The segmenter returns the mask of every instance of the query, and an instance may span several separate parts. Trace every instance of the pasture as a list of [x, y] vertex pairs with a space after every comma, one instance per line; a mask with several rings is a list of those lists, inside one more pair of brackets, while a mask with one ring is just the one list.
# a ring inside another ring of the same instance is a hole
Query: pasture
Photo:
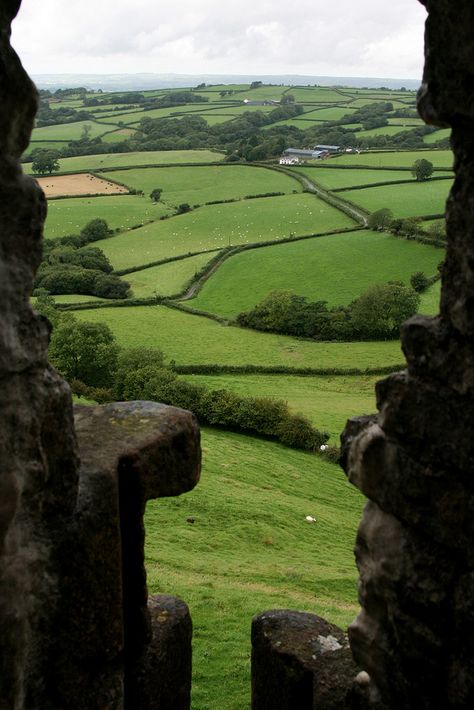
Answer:
[[151, 297], [156, 294], [163, 296], [170, 296], [179, 293], [192, 278], [215, 254], [204, 253], [191, 257], [127, 274], [124, 279], [130, 283], [134, 296], [140, 298]]
[[[78, 122], [53, 125], [33, 129], [32, 140], [39, 141], [64, 141], [68, 142], [72, 140], [78, 140], [83, 133], [84, 129], [89, 130], [89, 137], [93, 138], [103, 135], [107, 130], [107, 126], [92, 120], [87, 120]], [[115, 124], [118, 129], [120, 127]]]
[[339, 438], [348, 418], [364, 414], [369, 414], [376, 411], [374, 386], [381, 376], [341, 376], [331, 377], [327, 376], [265, 375], [240, 375], [222, 374], [220, 375], [186, 375], [185, 379], [196, 384], [201, 384], [213, 390], [228, 389], [241, 396], [254, 396], [285, 400], [293, 412], [302, 414], [309, 418], [315, 427], [330, 434], [330, 443], [339, 447]]
[[[294, 194], [278, 197], [244, 200], [239, 202], [201, 207], [193, 211], [151, 224], [97, 243], [109, 258], [116, 270], [150, 263], [167, 257], [236, 245], [273, 240], [291, 235], [306, 234], [353, 226], [354, 222], [344, 214], [310, 194]], [[142, 197], [151, 212], [154, 206]], [[121, 200], [126, 198], [117, 197], [109, 199]]]
[[108, 308], [78, 311], [74, 315], [81, 320], [107, 323], [121, 346], [142, 346], [161, 349], [169, 360], [175, 360], [178, 365], [204, 364], [277, 366], [345, 369], [350, 368], [362, 369], [396, 365], [404, 361], [398, 341], [341, 343], [331, 342], [316, 342], [222, 325], [208, 318], [157, 305], [151, 306]]
[[48, 204], [48, 213], [45, 226], [45, 237], [49, 239], [77, 233], [91, 220], [97, 218], [102, 218], [107, 221], [111, 229], [129, 229], [134, 226], [156, 219], [168, 212], [167, 208], [160, 204], [154, 204], [148, 199], [143, 196], [123, 194], [125, 195], [116, 195], [92, 197], [80, 197], [50, 200]]
[[[352, 549], [364, 498], [347, 482], [340, 468], [314, 455], [301, 453], [269, 442], [225, 432], [204, 429], [202, 433], [203, 468], [201, 481], [195, 490], [181, 497], [149, 501], [145, 516], [146, 537], [145, 546], [149, 593], [176, 594], [187, 601], [193, 618], [193, 709], [198, 710], [245, 710], [250, 704], [250, 621], [253, 615], [271, 608], [294, 608], [315, 612], [344, 627], [354, 618], [358, 611], [355, 568]], [[313, 525], [305, 520], [307, 514], [316, 517]], [[193, 526], [186, 522], [188, 516], [195, 519]]]
[[107, 180], [98, 178], [88, 173], [81, 173], [72, 175], [56, 176], [51, 176], [37, 179], [47, 198], [66, 196], [85, 195], [89, 194], [94, 195], [100, 194], [104, 195], [128, 193], [128, 189]]
[[453, 153], [449, 150], [418, 150], [414, 151], [383, 151], [365, 152], [358, 154], [345, 154], [331, 158], [331, 162], [337, 163], [343, 165], [352, 165], [364, 167], [402, 167], [411, 168], [415, 161], [419, 159], [425, 159], [431, 162], [435, 169], [452, 169], [453, 163]]
[[104, 177], [124, 183], [130, 188], [141, 190], [148, 196], [153, 189], [158, 187], [163, 190], [161, 200], [164, 204], [176, 206], [184, 202], [193, 205], [197, 203], [201, 204], [213, 200], [238, 199], [251, 195], [273, 192], [291, 193], [295, 191], [300, 192], [302, 187], [296, 180], [283, 173], [259, 167], [240, 165], [225, 164], [221, 166], [197, 166], [133, 169], [104, 173]]
[[444, 257], [444, 250], [414, 242], [408, 241], [383, 233], [364, 230], [256, 249], [238, 254], [227, 259], [204, 285], [198, 295], [186, 303], [197, 309], [232, 318], [242, 311], [250, 310], [273, 290], [289, 290], [315, 301], [324, 300], [331, 306], [349, 303], [370, 286], [394, 280], [400, 280], [407, 284], [415, 271], [422, 271], [431, 276], [437, 273], [437, 266]]
[[407, 170], [359, 169], [352, 169], [328, 167], [306, 167], [290, 168], [296, 172], [300, 173], [315, 181], [323, 187], [330, 190], [353, 187], [374, 183], [387, 182], [392, 182], [400, 180], [413, 180], [411, 172]]
[[[184, 150], [180, 151], [158, 151], [104, 154], [66, 158], [59, 158], [60, 172], [90, 171], [135, 166], [217, 162], [223, 159], [223, 154], [208, 150]], [[31, 173], [31, 164], [25, 164], [25, 170]]]
[[391, 209], [395, 217], [407, 217], [443, 214], [445, 210], [445, 204], [453, 182], [449, 179], [436, 181], [430, 180], [422, 182], [413, 181], [407, 184], [374, 187], [344, 192], [344, 197], [371, 212], [387, 207]]

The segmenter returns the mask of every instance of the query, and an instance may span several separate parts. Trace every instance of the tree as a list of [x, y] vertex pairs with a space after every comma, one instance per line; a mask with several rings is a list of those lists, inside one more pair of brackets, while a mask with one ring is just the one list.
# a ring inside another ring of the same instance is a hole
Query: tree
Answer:
[[87, 223], [81, 231], [81, 236], [85, 239], [85, 243], [97, 241], [106, 238], [110, 234], [110, 230], [108, 224], [105, 220], [100, 218], [96, 218]]
[[295, 96], [292, 94], [284, 94], [281, 99], [280, 103], [283, 105], [293, 103], [295, 103]]
[[156, 203], [160, 200], [162, 192], [162, 188], [156, 188], [150, 193], [150, 197], [153, 202]]
[[393, 212], [388, 208], [381, 208], [375, 212], [370, 215], [368, 219], [368, 226], [370, 229], [383, 230], [388, 228], [393, 218]]
[[420, 297], [413, 289], [400, 282], [390, 282], [386, 284], [373, 286], [366, 291], [357, 299], [350, 304], [349, 309], [355, 333], [360, 339], [390, 339], [398, 336], [400, 326], [408, 318], [416, 314], [420, 301]]
[[419, 271], [412, 274], [410, 278], [410, 283], [412, 287], [417, 293], [421, 293], [427, 290], [427, 289], [430, 284], [430, 280], [423, 271]]
[[113, 379], [119, 350], [112, 332], [106, 324], [77, 321], [73, 316], [68, 314], [62, 316], [57, 326], [53, 331], [49, 350], [49, 354], [52, 364], [69, 380], [78, 380], [92, 387], [110, 387], [113, 383]]
[[32, 169], [34, 173], [41, 174], [47, 173], [50, 174], [59, 170], [59, 164], [58, 160], [60, 156], [59, 152], [55, 150], [39, 150], [34, 153], [32, 165]]
[[417, 181], [423, 181], [429, 179], [433, 173], [434, 168], [432, 163], [425, 159], [418, 159], [413, 165], [411, 170], [413, 177], [415, 177]]
[[182, 203], [177, 207], [176, 214], [182, 214], [190, 211], [191, 209], [190, 205], [187, 203]]

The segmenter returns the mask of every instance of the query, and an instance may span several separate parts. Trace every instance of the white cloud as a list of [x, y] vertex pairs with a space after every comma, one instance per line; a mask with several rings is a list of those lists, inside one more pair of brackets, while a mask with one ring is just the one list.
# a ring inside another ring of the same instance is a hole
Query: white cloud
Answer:
[[297, 0], [289, 1], [221, 0], [178, 0], [157, 7], [155, 0], [136, 0], [132, 3], [118, 0], [84, 0], [80, 3], [65, 3], [61, 0], [23, 0], [22, 7], [13, 27], [13, 42], [30, 73], [131, 73], [147, 71], [186, 73], [302, 73], [316, 75], [421, 77], [424, 8], [415, 0], [359, 0], [358, 4], [350, 0]]

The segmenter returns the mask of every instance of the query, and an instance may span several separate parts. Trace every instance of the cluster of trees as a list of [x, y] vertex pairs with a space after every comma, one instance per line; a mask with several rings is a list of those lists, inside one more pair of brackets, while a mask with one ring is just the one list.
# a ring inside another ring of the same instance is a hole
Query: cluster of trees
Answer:
[[372, 286], [347, 306], [328, 307], [326, 301], [308, 302], [307, 298], [288, 291], [275, 291], [270, 294], [251, 311], [242, 313], [237, 316], [237, 323], [241, 326], [263, 331], [267, 331], [320, 340], [350, 341], [355, 340], [386, 340], [398, 338], [400, 325], [408, 318], [416, 313], [419, 305], [419, 295], [414, 289], [399, 282], [390, 282], [386, 284]]
[[34, 287], [34, 295], [47, 293], [55, 295], [60, 294], [78, 294], [91, 295], [103, 298], [118, 299], [126, 298], [130, 293], [130, 285], [113, 273], [112, 267], [106, 256], [99, 248], [86, 246], [90, 243], [106, 237], [111, 233], [105, 220], [97, 219], [88, 223], [83, 229], [79, 235], [71, 235], [55, 240], [44, 240], [43, 259], [36, 276]]
[[441, 245], [446, 241], [446, 224], [444, 219], [439, 219], [435, 220], [426, 228], [423, 226], [422, 219], [418, 217], [394, 218], [392, 211], [388, 208], [381, 208], [369, 216], [368, 221], [368, 227], [375, 230], [382, 231], [389, 231], [398, 236], [402, 236], [410, 238], [419, 238], [421, 241], [427, 237]]
[[71, 107], [63, 106], [54, 109], [50, 108], [49, 102], [45, 100], [40, 100], [40, 104], [38, 110], [36, 118], [36, 123], [37, 127], [69, 123], [85, 120], [92, 118], [89, 112], [81, 109], [76, 109]]
[[201, 422], [229, 429], [251, 433], [275, 439], [288, 446], [316, 452], [329, 439], [328, 435], [315, 429], [305, 417], [290, 412], [285, 402], [268, 398], [242, 397], [224, 389], [213, 391], [203, 386], [190, 383], [182, 379], [166, 365], [161, 351], [143, 348], [119, 348], [111, 331], [106, 324], [77, 321], [72, 314], [58, 311], [51, 297], [42, 293], [37, 300], [36, 308], [50, 320], [53, 326], [49, 351], [49, 357], [54, 366], [66, 377], [75, 393], [101, 401], [146, 399], [166, 403], [193, 411]]

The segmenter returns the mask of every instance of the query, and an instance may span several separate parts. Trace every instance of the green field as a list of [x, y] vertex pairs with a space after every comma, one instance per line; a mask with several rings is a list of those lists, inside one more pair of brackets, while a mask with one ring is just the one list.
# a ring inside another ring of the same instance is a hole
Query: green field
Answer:
[[[272, 443], [234, 434], [203, 430], [203, 469], [201, 481], [194, 491], [176, 499], [162, 499], [148, 503], [145, 519], [146, 533], [146, 563], [150, 593], [176, 594], [188, 602], [193, 620], [193, 710], [244, 710], [250, 707], [250, 621], [253, 615], [272, 608], [295, 608], [314, 612], [345, 627], [358, 613], [355, 566], [352, 552], [358, 521], [364, 501], [338, 468], [313, 455], [301, 453]], [[305, 520], [307, 514], [316, 517], [313, 525]], [[186, 522], [188, 516], [195, 519], [193, 526]]]
[[438, 281], [431, 285], [426, 292], [422, 294], [419, 312], [426, 315], [436, 315], [439, 311], [439, 306], [441, 290], [441, 281]]
[[90, 127], [89, 137], [92, 138], [103, 135], [107, 130], [107, 127], [101, 124], [91, 120], [86, 120], [72, 123], [68, 123], [48, 126], [34, 129], [32, 135], [32, 139], [36, 141], [40, 140], [65, 141], [77, 140], [81, 137], [84, 127]]
[[401, 180], [414, 180], [411, 174], [408, 170], [359, 169], [352, 169], [325, 167], [304, 167], [300, 168], [290, 168], [305, 175], [327, 189], [331, 190], [362, 185], [367, 185], [373, 183], [390, 182]]
[[102, 218], [107, 221], [111, 229], [128, 229], [138, 224], [142, 224], [153, 219], [158, 219], [162, 215], [167, 213], [168, 209], [160, 203], [154, 204], [144, 196], [130, 195], [121, 195], [48, 200], [48, 214], [45, 227], [45, 238], [55, 238], [70, 234], [77, 234], [86, 223], [95, 218]]
[[196, 256], [127, 274], [123, 278], [130, 283], [134, 296], [141, 298], [150, 297], [157, 294], [164, 296], [170, 296], [179, 293], [194, 275], [200, 269], [205, 265], [214, 254], [205, 253]]
[[[220, 153], [208, 150], [184, 150], [180, 151], [159, 151], [104, 154], [59, 159], [60, 172], [70, 172], [101, 169], [133, 166], [190, 163], [204, 163], [220, 161], [224, 156]], [[31, 164], [25, 164], [25, 170], [31, 173]]]
[[336, 106], [332, 107], [315, 109], [309, 112], [304, 114], [304, 116], [310, 118], [319, 120], [330, 121], [337, 121], [341, 119], [344, 115], [350, 115], [353, 110], [350, 105], [340, 107]]
[[286, 196], [248, 200], [232, 203], [201, 207], [191, 212], [149, 225], [129, 233], [122, 234], [96, 244], [106, 253], [115, 269], [119, 269], [146, 264], [171, 256], [241, 244], [272, 240], [294, 234], [305, 234], [353, 226], [353, 222], [349, 217], [310, 194], [294, 194]]
[[302, 103], [329, 103], [342, 104], [351, 101], [351, 97], [345, 96], [338, 91], [330, 87], [291, 87], [287, 93], [294, 96], [296, 101]]
[[137, 132], [133, 129], [127, 128], [121, 128], [119, 130], [104, 134], [102, 137], [102, 141], [108, 143], [106, 142], [114, 143], [121, 142], [127, 140]]
[[348, 418], [376, 411], [374, 386], [381, 376], [344, 376], [330, 377], [263, 375], [189, 375], [184, 378], [191, 382], [204, 385], [214, 390], [228, 389], [242, 396], [254, 396], [285, 400], [293, 412], [303, 414], [309, 418], [315, 427], [330, 434], [330, 443], [339, 446], [339, 438]]
[[325, 300], [330, 306], [349, 303], [372, 284], [398, 280], [408, 283], [411, 275], [417, 271], [422, 271], [431, 276], [437, 273], [437, 266], [444, 256], [444, 250], [399, 238], [383, 233], [365, 230], [262, 248], [241, 253], [227, 259], [204, 285], [198, 296], [187, 302], [190, 306], [226, 317], [233, 318], [241, 311], [250, 310], [273, 290], [287, 289], [316, 301]]
[[155, 188], [159, 187], [163, 190], [161, 201], [166, 205], [174, 207], [185, 202], [191, 205], [204, 203], [212, 200], [231, 199], [270, 192], [280, 192], [289, 193], [302, 191], [301, 185], [294, 179], [283, 173], [259, 167], [228, 165], [200, 167], [202, 166], [130, 169], [105, 173], [103, 177], [122, 182], [132, 188], [142, 190], [147, 196]]
[[424, 143], [430, 145], [437, 142], [437, 141], [445, 139], [450, 137], [451, 133], [451, 128], [438, 130], [433, 133], [426, 135], [423, 139]]
[[121, 346], [143, 346], [162, 349], [168, 359], [174, 360], [179, 364], [206, 364], [237, 365], [252, 364], [266, 366], [274, 366], [325, 368], [372, 368], [394, 365], [404, 362], [398, 341], [338, 343], [334, 342], [320, 343], [222, 325], [208, 318], [193, 315], [162, 306], [140, 306], [78, 311], [75, 315], [81, 320], [108, 323]]
[[331, 160], [342, 165], [352, 165], [374, 167], [404, 167], [411, 168], [415, 161], [419, 159], [425, 159], [431, 162], [435, 168], [451, 169], [453, 164], [453, 153], [449, 150], [420, 150], [416, 151], [393, 151], [352, 154], [346, 154], [332, 158]]
[[443, 214], [445, 210], [445, 204], [453, 182], [449, 179], [444, 180], [419, 182], [415, 181], [408, 184], [374, 187], [344, 192], [344, 197], [371, 212], [387, 207], [391, 209], [395, 217], [425, 216], [426, 215]]
[[366, 130], [359, 131], [357, 135], [358, 138], [366, 138], [376, 136], [384, 135], [388, 135], [393, 136], [405, 130], [409, 130], [399, 126], [388, 125]]

